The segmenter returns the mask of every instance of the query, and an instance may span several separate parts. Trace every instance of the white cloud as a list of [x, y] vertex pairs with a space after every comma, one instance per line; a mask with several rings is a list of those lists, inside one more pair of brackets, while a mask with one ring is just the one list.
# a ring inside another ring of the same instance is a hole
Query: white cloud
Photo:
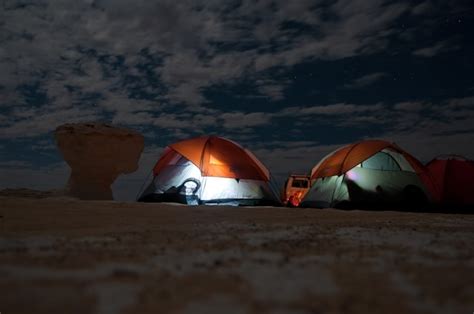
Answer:
[[413, 50], [413, 55], [421, 57], [433, 57], [442, 53], [459, 49], [459, 47], [450, 43], [446, 41], [442, 41], [440, 42], [434, 44], [434, 45], [418, 49], [417, 48], [414, 52]]
[[394, 105], [393, 107], [395, 110], [408, 111], [408, 112], [413, 111], [417, 111], [421, 110], [427, 106], [427, 104], [423, 102], [415, 101], [411, 101], [407, 102], [401, 102]]
[[[127, 74], [137, 73], [135, 68], [141, 60], [140, 54], [145, 48], [152, 55], [161, 56], [162, 62], [152, 69], [166, 87], [163, 97], [172, 102], [184, 102], [190, 105], [202, 104], [206, 100], [202, 93], [205, 88], [217, 83], [229, 83], [253, 73], [275, 66], [290, 66], [308, 59], [334, 59], [373, 52], [384, 48], [383, 38], [390, 33], [391, 22], [402, 14], [408, 7], [404, 4], [387, 4], [379, 0], [373, 0], [368, 4], [363, 1], [353, 1], [341, 0], [330, 5], [311, 1], [300, 1], [296, 3], [285, 1], [243, 1], [239, 7], [232, 4], [189, 1], [167, 1], [153, 2], [141, 0], [131, 3], [127, 1], [96, 1], [92, 3], [77, 1], [56, 0], [51, 2], [39, 1], [21, 8], [15, 6], [16, 1], [8, 1], [2, 19], [6, 25], [1, 53], [7, 57], [0, 60], [0, 85], [5, 86], [6, 103], [18, 103], [18, 94], [14, 91], [17, 85], [30, 82], [40, 76], [50, 100], [55, 103], [67, 104], [75, 101], [79, 94], [63, 89], [65, 84], [78, 87], [81, 93], [103, 92], [114, 88], [114, 93], [123, 73], [115, 71], [112, 77], [105, 77], [97, 59], [99, 55], [108, 55], [110, 59], [120, 56], [124, 58]], [[292, 20], [319, 29], [317, 39], [304, 33], [296, 35], [289, 30], [280, 27], [284, 22]], [[262, 93], [276, 100], [280, 100], [283, 87], [278, 84], [259, 85]], [[224, 51], [213, 44], [218, 43], [234, 49]], [[334, 15], [335, 19], [327, 20], [322, 17], [328, 14]], [[98, 105], [112, 96], [110, 92]], [[269, 46], [272, 42], [278, 44], [276, 49]], [[126, 99], [128, 95], [121, 93], [118, 97]], [[245, 48], [244, 43], [253, 43]], [[262, 16], [262, 9], [268, 14]], [[259, 21], [254, 24], [248, 20]], [[108, 107], [116, 105], [109, 102]]]
[[290, 107], [283, 110], [276, 115], [281, 116], [300, 116], [317, 115], [330, 116], [328, 115], [336, 116], [340, 116], [350, 114], [360, 114], [365, 112], [378, 111], [384, 108], [382, 104], [366, 105], [360, 105], [341, 103], [335, 103], [337, 104], [323, 105], [319, 105], [304, 107]]
[[274, 100], [280, 100], [284, 98], [284, 91], [286, 87], [285, 84], [279, 83], [273, 83], [265, 82], [257, 86], [258, 91], [264, 95], [265, 95]]
[[237, 128], [242, 128], [259, 126], [264, 125], [270, 123], [270, 118], [271, 120], [272, 115], [271, 113], [259, 112], [246, 113], [240, 112], [232, 112], [228, 113], [223, 113], [218, 117], [223, 120], [223, 127], [230, 129]]
[[100, 116], [95, 109], [83, 109], [74, 107], [55, 112], [43, 111], [43, 110], [37, 115], [16, 121], [11, 121], [8, 126], [0, 127], [0, 138], [9, 139], [17, 137], [33, 137], [51, 132], [53, 130], [58, 126], [66, 122], [86, 122], [100, 120]]
[[411, 11], [412, 14], [417, 15], [425, 14], [433, 9], [433, 3], [430, 0], [422, 2], [415, 6], [413, 8]]
[[[184, 129], [190, 125], [185, 118], [180, 128], [175, 118], [165, 121], [160, 114], [165, 107], [183, 103], [182, 110], [196, 113], [207, 107], [206, 88], [219, 84], [232, 85], [244, 79], [253, 80], [257, 91], [275, 102], [284, 99], [286, 88], [290, 81], [272, 79], [265, 71], [273, 67], [291, 66], [309, 60], [321, 59], [330, 60], [379, 52], [385, 49], [388, 37], [394, 33], [393, 22], [411, 9], [409, 3], [388, 3], [382, 0], [341, 0], [330, 3], [315, 1], [243, 1], [239, 4], [210, 1], [148, 1], [100, 0], [92, 2], [59, 0], [39, 1], [16, 7], [17, 1], [5, 1], [2, 17], [4, 27], [0, 35], [3, 44], [0, 50], [0, 83], [3, 87], [0, 106], [13, 108], [23, 106], [12, 112], [14, 119], [0, 118], [3, 133], [10, 137], [32, 135], [49, 131], [57, 124], [92, 119], [110, 119], [116, 123], [166, 126]], [[41, 108], [32, 109], [17, 88], [19, 85], [36, 83], [47, 98]], [[319, 108], [307, 108], [302, 111], [310, 114], [336, 114], [342, 112], [364, 112], [363, 106], [337, 104]], [[349, 85], [353, 87], [367, 86], [384, 76], [378, 71], [359, 78]], [[128, 87], [137, 88], [154, 96], [147, 101], [129, 97]], [[303, 32], [281, 26], [290, 21], [298, 23], [314, 31]], [[249, 124], [261, 125], [269, 121], [269, 115], [258, 117], [254, 115], [249, 118]], [[147, 75], [153, 75], [155, 81], [144, 78], [143, 65], [149, 66]], [[214, 122], [213, 118], [197, 119], [199, 125]], [[234, 128], [235, 120], [224, 119], [227, 127]], [[84, 113], [72, 114], [71, 106], [77, 107]], [[427, 50], [420, 50], [423, 56], [431, 53]], [[122, 67], [116, 67], [122, 61]]]
[[346, 88], [353, 88], [355, 89], [360, 88], [371, 85], [386, 76], [387, 76], [387, 74], [382, 72], [375, 72], [377, 73], [372, 73], [365, 75], [362, 76], [356, 79], [352, 82], [350, 83], [345, 85]]

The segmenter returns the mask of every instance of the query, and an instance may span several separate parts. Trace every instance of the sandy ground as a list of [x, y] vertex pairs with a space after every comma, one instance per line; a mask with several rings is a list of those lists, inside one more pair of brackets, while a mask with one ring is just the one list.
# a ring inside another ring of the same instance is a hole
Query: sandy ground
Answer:
[[457, 215], [429, 213], [409, 213], [389, 211], [360, 211], [272, 208], [192, 207], [164, 204], [145, 204], [110, 202], [85, 202], [59, 198], [41, 199], [0, 197], [0, 310], [2, 314], [23, 313], [272, 313], [474, 313], [474, 215]]

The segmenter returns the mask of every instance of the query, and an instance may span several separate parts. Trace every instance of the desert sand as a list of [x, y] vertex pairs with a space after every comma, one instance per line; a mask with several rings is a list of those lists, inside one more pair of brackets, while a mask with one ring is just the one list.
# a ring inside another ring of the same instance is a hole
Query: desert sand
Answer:
[[82, 201], [62, 197], [34, 198], [23, 197], [0, 196], [0, 313], [13, 313], [250, 313], [472, 313], [474, 309], [474, 215], [323, 209], [298, 209], [263, 207], [190, 207], [170, 204], [123, 203], [111, 201]]

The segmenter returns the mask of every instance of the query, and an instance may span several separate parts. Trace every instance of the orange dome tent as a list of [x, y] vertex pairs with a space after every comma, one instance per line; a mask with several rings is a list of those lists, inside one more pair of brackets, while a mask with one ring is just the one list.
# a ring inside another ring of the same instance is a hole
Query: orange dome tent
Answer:
[[278, 203], [278, 197], [272, 184], [269, 171], [253, 154], [236, 143], [227, 139], [215, 136], [204, 136], [186, 140], [169, 145], [153, 169], [154, 180], [139, 200], [148, 201], [163, 201], [184, 199], [179, 195], [185, 195], [183, 184], [188, 180], [193, 181], [196, 185], [193, 192], [195, 203], [231, 203], [240, 205], [268, 203], [269, 202]]
[[169, 145], [168, 149], [153, 169], [155, 176], [167, 162], [171, 158], [177, 154], [184, 156], [201, 170], [203, 176], [209, 176], [230, 178], [249, 179], [269, 181], [271, 176], [266, 168], [252, 153], [234, 142], [220, 137], [212, 136], [204, 136], [182, 141]]
[[408, 194], [417, 193], [420, 198], [422, 193], [428, 200], [436, 196], [436, 192], [433, 182], [423, 165], [414, 157], [400, 148], [396, 144], [381, 140], [367, 140], [347, 145], [335, 151], [324, 158], [311, 170], [312, 187], [302, 202], [302, 206], [316, 205], [316, 207], [329, 206], [345, 201], [369, 201], [373, 199], [379, 201], [398, 201]]

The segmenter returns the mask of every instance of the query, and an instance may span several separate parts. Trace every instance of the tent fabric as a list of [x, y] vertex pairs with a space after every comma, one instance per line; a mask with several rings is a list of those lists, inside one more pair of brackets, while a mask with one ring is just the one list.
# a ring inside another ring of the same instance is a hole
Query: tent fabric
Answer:
[[[408, 155], [406, 153], [404, 157], [404, 155], [400, 153], [389, 148], [387, 149], [382, 150], [382, 152], [388, 153], [396, 162], [401, 169], [402, 171], [415, 172], [416, 172], [413, 167], [407, 160], [406, 156]], [[421, 162], [418, 166], [422, 167]]]
[[[232, 178], [261, 180], [270, 181], [270, 175], [268, 170], [259, 162], [255, 156], [234, 142], [220, 137], [212, 136], [205, 136], [182, 141], [169, 145], [169, 149], [173, 150], [185, 157], [200, 169], [203, 176], [214, 176]], [[155, 174], [159, 172], [163, 162], [158, 162], [154, 169]]]
[[171, 189], [179, 187], [186, 179], [191, 178], [201, 178], [201, 174], [200, 170], [184, 157], [176, 153], [175, 154], [178, 158], [175, 162], [171, 162], [161, 168], [160, 172], [156, 174], [153, 181], [153, 185], [149, 191], [151, 193], [165, 193]]
[[465, 159], [460, 156], [451, 156], [440, 156], [429, 162], [426, 166], [437, 187], [439, 194], [439, 202], [447, 204], [468, 205], [474, 205], [474, 161]]
[[401, 168], [395, 160], [395, 159], [385, 152], [379, 152], [366, 160], [361, 162], [360, 167], [368, 169], [376, 169], [388, 171], [399, 171], [402, 169]]
[[377, 140], [372, 140], [368, 141], [360, 142], [345, 146], [333, 153], [320, 164], [316, 167], [312, 169], [311, 178], [315, 179], [319, 177], [328, 177], [336, 175], [341, 175], [376, 153], [383, 149], [392, 146], [389, 142]]
[[[312, 170], [312, 187], [303, 200], [300, 206], [317, 207], [326, 207], [345, 202], [403, 202], [408, 198], [421, 200], [425, 198], [432, 199], [434, 186], [422, 164], [413, 157], [394, 144], [383, 141], [365, 141], [343, 147], [330, 154]], [[429, 184], [425, 184], [425, 178]]]
[[218, 204], [241, 205], [279, 204], [278, 192], [268, 170], [250, 151], [246, 150], [236, 143], [223, 138], [212, 136], [208, 136], [187, 140], [173, 144], [167, 147], [153, 169], [153, 179], [151, 183], [143, 193], [139, 200], [146, 201], [167, 201], [180, 202], [188, 204]]
[[315, 181], [311, 189], [302, 202], [302, 206], [309, 207], [326, 207], [335, 206], [344, 202], [357, 203], [400, 203], [405, 201], [406, 195], [404, 192], [407, 186], [415, 187], [426, 195], [426, 190], [417, 175], [411, 172], [397, 171], [389, 171], [356, 167], [346, 173], [345, 175], [320, 178]]
[[[155, 177], [143, 195], [152, 195], [152, 199], [166, 201], [173, 201], [184, 202], [190, 204], [189, 200], [186, 196], [193, 196], [196, 201], [192, 200], [192, 204], [203, 203], [211, 204], [214, 203], [242, 204], [242, 200], [246, 200], [245, 204], [256, 204], [266, 200], [269, 201], [276, 201], [276, 195], [270, 184], [266, 181], [258, 180], [240, 179], [220, 177], [204, 176], [198, 167], [181, 155], [181, 159], [177, 163], [164, 166], [161, 170]], [[183, 183], [190, 179], [199, 182], [200, 186], [197, 191], [186, 191]]]
[[337, 175], [341, 175], [375, 154], [386, 149], [389, 149], [402, 155], [411, 166], [417, 173], [424, 172], [424, 167], [418, 160], [403, 150], [395, 144], [386, 141], [378, 140], [367, 140], [345, 146], [328, 155], [323, 161], [314, 167], [311, 172], [311, 178], [315, 179], [319, 177], [327, 177]]
[[399, 166], [401, 166], [403, 171], [414, 171], [427, 189], [430, 196], [436, 199], [438, 194], [436, 188], [430, 175], [426, 170], [423, 164], [414, 157], [402, 149], [396, 144], [381, 140], [367, 140], [350, 144], [345, 146], [328, 155], [311, 170], [311, 179], [315, 180], [319, 178], [342, 175], [362, 162], [379, 152], [390, 152], [392, 158], [396, 160]]

